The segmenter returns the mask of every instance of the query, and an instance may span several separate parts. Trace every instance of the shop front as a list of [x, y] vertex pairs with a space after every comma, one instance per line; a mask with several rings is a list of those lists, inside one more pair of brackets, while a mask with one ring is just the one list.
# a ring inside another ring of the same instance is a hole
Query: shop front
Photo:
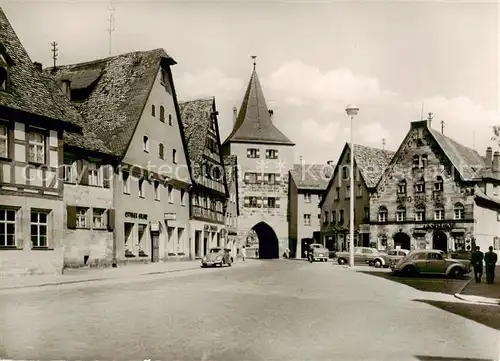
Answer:
[[225, 243], [225, 233], [220, 231], [224, 229], [222, 225], [216, 224], [198, 220], [191, 220], [191, 237], [194, 241], [194, 251], [195, 258], [201, 258], [207, 254], [210, 248], [217, 247], [224, 247]]

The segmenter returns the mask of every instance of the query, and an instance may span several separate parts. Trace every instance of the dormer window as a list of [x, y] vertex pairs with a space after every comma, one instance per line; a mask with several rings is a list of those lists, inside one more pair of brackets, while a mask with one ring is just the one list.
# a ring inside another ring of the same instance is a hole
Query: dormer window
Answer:
[[442, 192], [443, 190], [443, 180], [441, 176], [437, 176], [436, 180], [434, 184], [434, 191], [437, 192]]
[[397, 193], [400, 194], [406, 194], [406, 182], [407, 181], [403, 180], [399, 182], [398, 187]]
[[426, 154], [422, 154], [424, 155], [421, 155], [420, 164], [420, 168], [426, 168], [428, 163], [428, 156]]

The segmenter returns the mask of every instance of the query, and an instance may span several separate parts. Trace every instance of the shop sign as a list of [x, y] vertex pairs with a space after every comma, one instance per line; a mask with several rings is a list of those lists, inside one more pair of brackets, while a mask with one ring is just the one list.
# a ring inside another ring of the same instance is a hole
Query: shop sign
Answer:
[[428, 224], [425, 224], [420, 227], [421, 228], [416, 228], [415, 231], [423, 230], [425, 231], [432, 230], [436, 230], [451, 231], [453, 228], [453, 224], [449, 223], [432, 223]]
[[397, 198], [397, 202], [400, 203], [417, 203], [415, 204], [427, 203], [431, 201], [443, 202], [443, 198], [442, 194], [438, 193], [434, 193], [430, 195], [429, 194], [425, 195], [418, 195], [413, 197], [409, 196], [398, 196]]
[[130, 218], [147, 220], [148, 219], [148, 215], [146, 214], [130, 212], [125, 212], [125, 217]]
[[158, 232], [159, 230], [159, 222], [157, 221], [151, 221], [150, 224], [150, 230], [153, 232]]
[[175, 221], [176, 219], [176, 213], [164, 213], [164, 220], [168, 220]]
[[206, 224], [205, 226], [204, 224], [204, 230], [206, 231], [217, 232], [218, 229], [217, 226], [210, 225]]

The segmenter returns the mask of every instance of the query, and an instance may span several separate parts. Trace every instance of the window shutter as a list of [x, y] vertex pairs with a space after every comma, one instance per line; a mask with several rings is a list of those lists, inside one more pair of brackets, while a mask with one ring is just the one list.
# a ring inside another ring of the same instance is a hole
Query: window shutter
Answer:
[[263, 174], [259, 173], [257, 175], [257, 182], [262, 182], [262, 175]]
[[244, 204], [247, 208], [250, 204], [250, 200], [249, 197], [245, 197], [244, 200]]
[[275, 208], [280, 208], [280, 198], [276, 198], [275, 201]]
[[275, 173], [275, 179], [276, 183], [281, 182], [281, 176], [278, 172], [276, 175]]
[[88, 173], [89, 163], [87, 160], [83, 160], [82, 163], [81, 171], [79, 175], [81, 180], [81, 184], [84, 185], [88, 185]]
[[278, 150], [275, 150], [275, 158], [278, 158]]
[[262, 206], [263, 208], [267, 208], [268, 206], [268, 200], [266, 197], [262, 199]]
[[112, 231], [114, 230], [115, 218], [115, 210], [113, 209], [108, 209], [107, 212], [107, 225], [108, 231]]
[[110, 188], [110, 176], [111, 174], [110, 169], [110, 165], [104, 165], [102, 166], [103, 178], [103, 187], [106, 188]]
[[247, 158], [250, 158], [251, 156], [251, 149], [247, 149]]
[[260, 155], [260, 150], [258, 149], [256, 149], [256, 157], [258, 158], [260, 157], [259, 153]]
[[76, 229], [76, 207], [72, 206], [67, 206], [67, 228], [70, 229]]

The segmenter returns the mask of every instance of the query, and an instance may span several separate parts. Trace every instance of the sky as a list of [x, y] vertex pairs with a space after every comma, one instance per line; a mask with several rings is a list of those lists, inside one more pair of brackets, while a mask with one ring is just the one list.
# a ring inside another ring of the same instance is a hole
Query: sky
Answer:
[[[323, 163], [329, 160], [337, 161], [345, 142], [349, 141], [350, 123], [345, 113], [346, 104], [355, 104], [361, 109], [354, 121], [354, 143], [383, 148], [396, 151], [413, 121], [418, 120], [429, 112], [434, 113], [433, 128], [440, 130], [444, 120], [444, 134], [484, 154], [487, 146], [499, 147], [491, 141], [491, 125], [500, 124], [499, 5], [495, 2], [402, 2], [268, 1], [187, 1], [114, 2], [114, 29], [111, 40], [111, 55], [163, 47], [178, 63], [172, 68], [179, 101], [215, 96], [222, 140], [231, 132], [233, 106], [239, 108], [253, 68], [250, 56], [257, 55], [256, 67], [269, 108], [274, 110], [273, 120], [279, 129], [295, 143], [295, 159], [308, 163]], [[51, 41], [58, 42], [58, 65], [69, 64], [107, 57], [109, 53], [108, 20], [110, 3], [103, 1], [0, 1], [1, 5], [32, 60], [52, 66]]]

